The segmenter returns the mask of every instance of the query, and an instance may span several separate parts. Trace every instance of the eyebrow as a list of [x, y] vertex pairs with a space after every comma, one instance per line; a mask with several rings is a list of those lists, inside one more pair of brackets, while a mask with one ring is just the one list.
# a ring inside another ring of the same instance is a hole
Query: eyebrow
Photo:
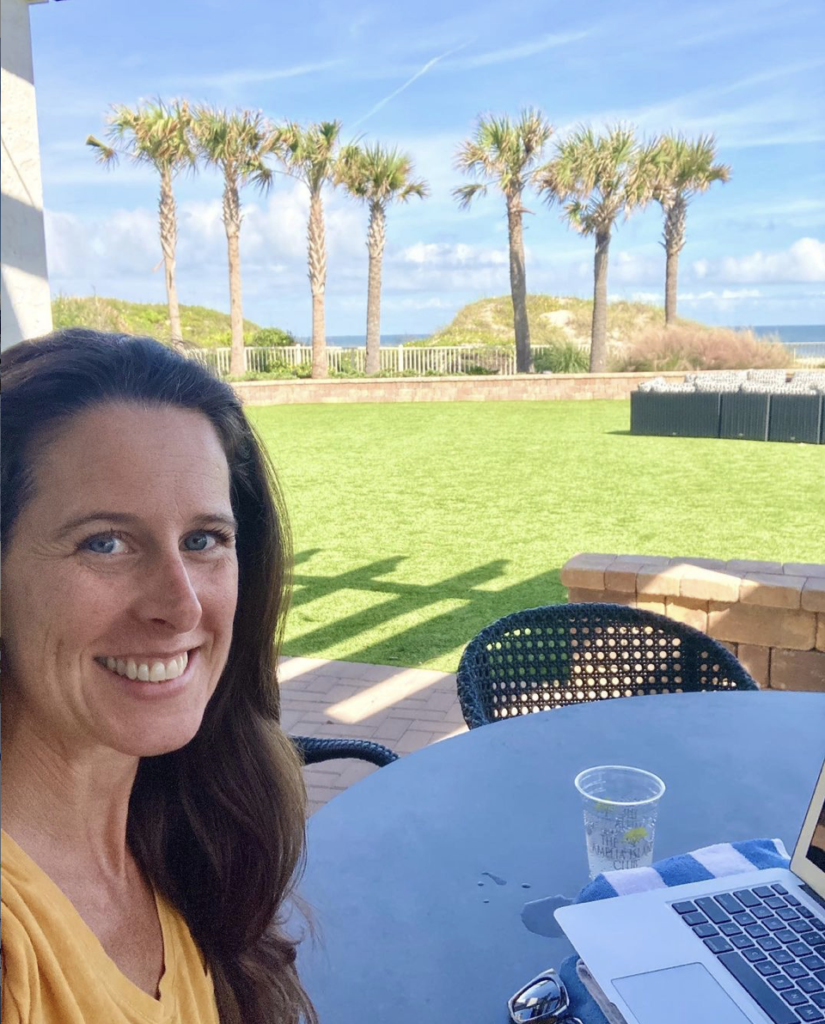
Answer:
[[[101, 510], [70, 520], [61, 527], [57, 534], [59, 540], [80, 527], [86, 524], [97, 521], [105, 521], [116, 524], [131, 525], [140, 522], [139, 517], [128, 513], [123, 513]], [[192, 528], [203, 528], [219, 524], [229, 528], [236, 533], [238, 529], [238, 523], [235, 517], [216, 512], [217, 513], [203, 513], [194, 517], [191, 522]]]

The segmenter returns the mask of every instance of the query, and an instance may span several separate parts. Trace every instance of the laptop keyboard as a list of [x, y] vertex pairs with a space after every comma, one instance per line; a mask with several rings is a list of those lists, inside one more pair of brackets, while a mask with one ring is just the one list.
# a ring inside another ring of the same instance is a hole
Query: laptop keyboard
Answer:
[[825, 1021], [825, 920], [806, 907], [781, 884], [771, 884], [671, 904], [682, 920], [740, 983], [774, 1024], [794, 1024]]

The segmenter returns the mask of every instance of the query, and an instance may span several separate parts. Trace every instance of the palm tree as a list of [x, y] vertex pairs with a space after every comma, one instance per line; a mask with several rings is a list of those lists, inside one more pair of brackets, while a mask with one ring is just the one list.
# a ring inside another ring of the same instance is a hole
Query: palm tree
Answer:
[[260, 112], [245, 110], [228, 111], [201, 105], [194, 110], [193, 133], [198, 151], [208, 164], [219, 168], [224, 178], [222, 217], [227, 239], [229, 273], [231, 341], [230, 374], [241, 377], [245, 368], [239, 238], [242, 218], [240, 189], [250, 182], [262, 191], [268, 190], [272, 180], [272, 171], [265, 161], [271, 147], [272, 127]]
[[583, 235], [595, 235], [594, 296], [591, 335], [590, 372], [602, 372], [606, 363], [607, 279], [609, 247], [614, 223], [621, 212], [629, 216], [633, 209], [646, 203], [650, 197], [653, 154], [653, 146], [642, 147], [637, 143], [632, 127], [610, 126], [605, 135], [596, 135], [590, 127], [580, 127], [563, 142], [557, 145], [555, 159], [535, 173], [536, 188], [550, 200], [563, 204], [566, 220]]
[[326, 280], [326, 255], [322, 189], [325, 184], [335, 184], [338, 170], [338, 144], [341, 127], [340, 121], [313, 123], [305, 128], [293, 122], [276, 130], [273, 137], [273, 149], [287, 174], [303, 182], [310, 191], [310, 207], [308, 225], [308, 269], [312, 298], [312, 377], [319, 378], [327, 376], [324, 296]]
[[189, 134], [191, 116], [187, 103], [176, 101], [168, 104], [159, 100], [133, 109], [126, 106], [115, 106], [107, 120], [109, 146], [90, 134], [85, 143], [96, 149], [98, 162], [113, 167], [122, 154], [137, 162], [155, 167], [160, 176], [159, 219], [172, 344], [179, 348], [184, 348], [176, 282], [176, 245], [177, 237], [176, 206], [172, 181], [180, 170], [194, 169], [196, 160]]
[[424, 199], [429, 193], [429, 185], [423, 180], [412, 180], [413, 168], [411, 157], [395, 149], [387, 150], [379, 144], [362, 148], [355, 145], [349, 146], [342, 152], [339, 166], [338, 179], [351, 195], [367, 204], [370, 212], [367, 242], [369, 257], [366, 348], [366, 374], [374, 374], [380, 371], [380, 316], [382, 264], [386, 232], [386, 207], [394, 201], [407, 202], [413, 195]]
[[530, 182], [530, 171], [540, 156], [554, 129], [541, 112], [533, 109], [525, 109], [517, 122], [508, 117], [480, 116], [471, 138], [462, 143], [456, 156], [455, 168], [483, 180], [453, 189], [453, 195], [465, 209], [476, 196], [486, 194], [489, 183], [496, 185], [504, 195], [507, 207], [511, 292], [513, 305], [517, 372], [529, 372], [531, 365], [530, 332], [527, 314], [525, 265], [522, 217], [527, 210], [522, 205], [523, 192]]
[[715, 139], [711, 136], [702, 136], [692, 142], [680, 135], [661, 137], [656, 147], [656, 164], [654, 174], [653, 196], [660, 204], [664, 213], [663, 246], [666, 252], [665, 324], [670, 324], [676, 319], [678, 269], [679, 255], [685, 243], [685, 229], [687, 206], [696, 193], [705, 191], [716, 181], [729, 182], [731, 173], [730, 166], [715, 162]]

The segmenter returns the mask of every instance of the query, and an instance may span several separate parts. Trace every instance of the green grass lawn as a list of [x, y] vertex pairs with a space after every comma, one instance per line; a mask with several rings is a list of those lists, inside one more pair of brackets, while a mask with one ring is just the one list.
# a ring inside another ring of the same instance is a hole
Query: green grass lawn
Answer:
[[251, 407], [249, 413], [269, 448], [283, 484], [292, 523], [296, 555], [295, 588], [285, 647], [286, 654], [455, 670], [464, 644], [484, 626], [507, 612], [566, 600], [559, 568], [579, 551], [825, 562], [825, 449], [817, 446], [721, 440], [629, 436], [629, 402], [529, 402], [314, 405]]

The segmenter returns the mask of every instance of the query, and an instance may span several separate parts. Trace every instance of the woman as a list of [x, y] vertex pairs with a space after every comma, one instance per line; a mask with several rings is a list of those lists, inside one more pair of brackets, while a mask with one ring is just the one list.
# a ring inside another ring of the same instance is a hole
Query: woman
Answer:
[[9, 349], [2, 358], [3, 731], [2, 942], [4, 1023], [282, 1024], [317, 1019], [295, 971], [295, 941], [283, 934], [285, 908], [304, 856], [305, 794], [298, 757], [280, 727], [276, 667], [287, 602], [288, 530], [274, 476], [231, 388], [200, 366], [151, 340], [71, 328]]

